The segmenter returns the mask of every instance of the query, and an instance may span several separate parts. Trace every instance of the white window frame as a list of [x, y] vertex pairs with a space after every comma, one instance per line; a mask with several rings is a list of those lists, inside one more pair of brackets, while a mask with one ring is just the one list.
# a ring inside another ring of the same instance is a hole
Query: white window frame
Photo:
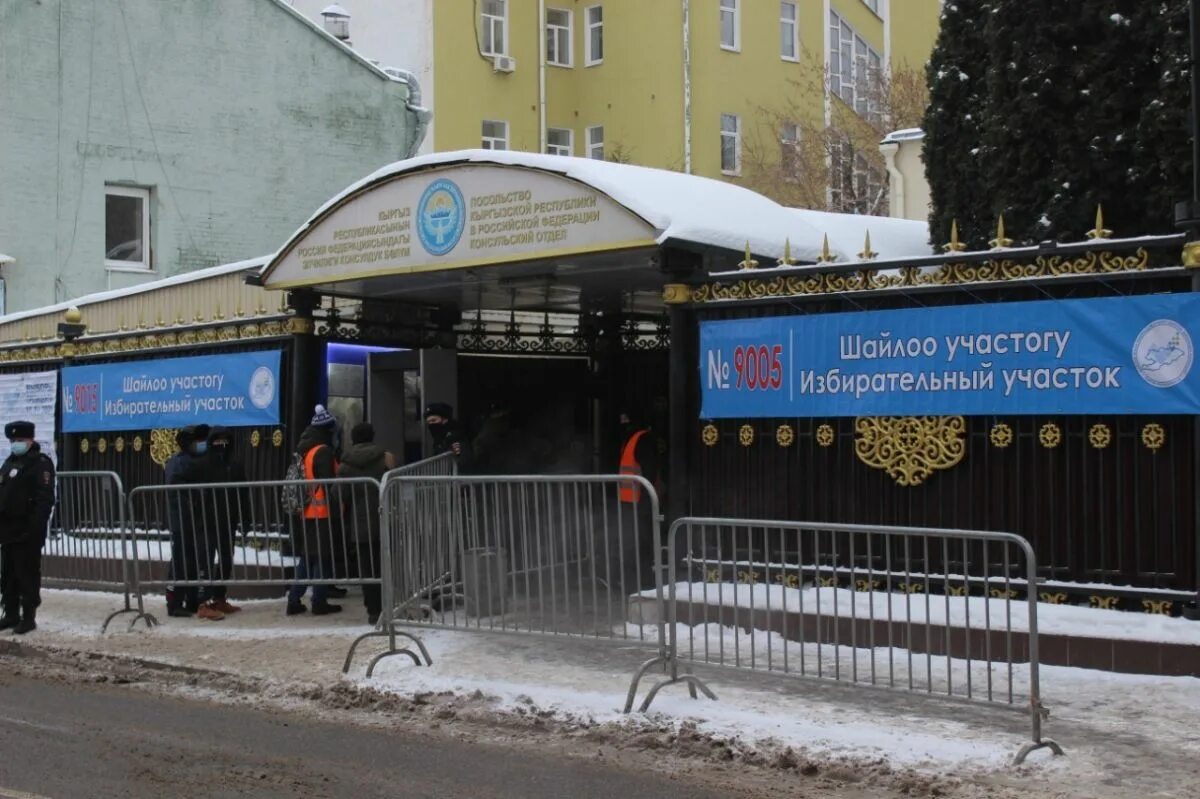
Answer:
[[[799, 4], [797, 0], [781, 0], [780, 7], [780, 38], [781, 52], [780, 56], [782, 60], [792, 62], [799, 62], [800, 58], [799, 13]], [[790, 24], [791, 34], [792, 56], [783, 52], [784, 41], [783, 37], [786, 29]], [[791, 6], [793, 16], [790, 20], [785, 17], [783, 10], [784, 6]]]
[[[720, 121], [720, 133], [721, 137], [720, 160], [721, 174], [729, 176], [737, 176], [741, 175], [742, 159], [742, 123], [739, 115], [722, 113]], [[727, 169], [725, 161], [725, 151], [726, 141], [729, 137], [733, 139], [734, 149], [734, 162], [733, 169]], [[726, 130], [727, 120], [732, 120], [734, 128], [731, 132]]]
[[[480, 43], [481, 53], [485, 56], [507, 56], [509, 51], [509, 0], [491, 0], [501, 3], [503, 7], [503, 16], [498, 16], [487, 13], [486, 0], [480, 6], [481, 28], [489, 32], [492, 44], [491, 50], [487, 49], [485, 42], [488, 37], [481, 34]], [[496, 38], [495, 34], [497, 25], [500, 30], [500, 48], [496, 49]]]
[[[489, 150], [509, 150], [509, 126], [508, 121], [483, 119], [481, 123], [481, 148]], [[503, 132], [503, 137], [489, 136], [486, 133], [486, 126], [490, 124], [502, 126]], [[495, 146], [498, 144], [502, 146]]]
[[877, 16], [882, 16], [881, 12], [882, 0], [861, 0], [868, 8], [873, 13]]
[[[546, 140], [546, 153], [551, 155], [566, 156], [572, 156], [574, 153], [574, 131], [569, 128], [548, 128]], [[563, 133], [567, 134], [567, 144], [564, 146], [560, 144], [554, 144], [550, 142], [554, 135]]]
[[[105, 258], [104, 263], [108, 271], [121, 271], [141, 273], [153, 271], [150, 216], [151, 212], [151, 188], [105, 184], [105, 199], [110, 196], [130, 197], [140, 199], [143, 207], [142, 220], [142, 261], [112, 260]], [[108, 245], [106, 235], [105, 248], [107, 253]], [[106, 229], [107, 227], [107, 206], [106, 208]]]
[[[719, 0], [719, 32], [721, 49], [733, 52], [741, 52], [741, 5], [739, 0]], [[732, 15], [733, 24], [733, 44], [727, 44], [724, 35], [724, 19], [726, 14]]]
[[595, 160], [605, 160], [604, 145], [604, 128], [601, 124], [596, 126], [591, 126], [586, 129], [586, 157]]
[[[585, 55], [585, 65], [589, 67], [603, 63], [604, 38], [603, 5], [594, 5], [585, 8], [585, 37], [584, 41]], [[592, 43], [592, 37], [593, 31], [598, 31], [600, 46], [600, 57], [596, 57]], [[598, 21], [592, 20], [593, 12], [599, 12], [600, 17]]]
[[794, 122], [785, 122], [781, 125], [779, 134], [780, 150], [780, 163], [783, 181], [793, 183], [798, 180], [798, 175], [793, 173], [797, 167], [800, 156], [800, 125]]
[[831, 10], [829, 16], [829, 93], [839, 97], [865, 119], [872, 120], [880, 113], [879, 99], [875, 94], [879, 77], [882, 70], [882, 57], [837, 11]]
[[[567, 9], [547, 7], [545, 25], [546, 49], [546, 63], [550, 66], [569, 68], [573, 67], [573, 12]], [[552, 14], [566, 14], [566, 25], [551, 24], [550, 19]], [[560, 51], [565, 44], [565, 59]]]

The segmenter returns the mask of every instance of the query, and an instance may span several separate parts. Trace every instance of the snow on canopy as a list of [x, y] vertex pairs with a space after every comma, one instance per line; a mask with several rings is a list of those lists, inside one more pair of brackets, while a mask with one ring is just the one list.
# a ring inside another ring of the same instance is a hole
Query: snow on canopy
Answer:
[[[534, 153], [476, 149], [431, 154], [393, 163], [353, 184], [323, 205], [289, 240], [288, 245], [304, 234], [327, 210], [347, 197], [373, 184], [433, 167], [455, 164], [477, 164], [521, 167], [567, 176], [601, 192], [649, 223], [659, 232], [656, 239], [660, 244], [674, 240], [737, 251], [750, 247], [754, 255], [777, 259], [783, 255], [785, 240], [790, 242], [792, 258], [813, 263], [821, 253], [824, 234], [829, 230], [831, 247], [840, 260], [851, 260], [862, 247], [862, 235], [835, 235], [833, 220], [845, 220], [835, 227], [839, 231], [872, 229], [872, 247], [895, 257], [929, 254], [922, 223], [882, 224], [896, 220], [827, 213], [811, 219], [795, 209], [787, 208], [762, 195], [727, 182], [665, 170], [591, 159]], [[899, 240], [893, 244], [888, 238], [895, 234]]]

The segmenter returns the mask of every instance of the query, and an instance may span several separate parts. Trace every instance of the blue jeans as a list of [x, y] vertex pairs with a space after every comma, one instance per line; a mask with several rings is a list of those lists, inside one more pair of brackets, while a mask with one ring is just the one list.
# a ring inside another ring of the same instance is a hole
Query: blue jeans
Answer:
[[[320, 559], [316, 557], [300, 556], [296, 565], [294, 577], [298, 581], [290, 587], [288, 594], [288, 604], [299, 604], [308, 586], [302, 581], [308, 579], [323, 579], [324, 568]], [[328, 585], [312, 585], [312, 602], [314, 606], [326, 604]]]

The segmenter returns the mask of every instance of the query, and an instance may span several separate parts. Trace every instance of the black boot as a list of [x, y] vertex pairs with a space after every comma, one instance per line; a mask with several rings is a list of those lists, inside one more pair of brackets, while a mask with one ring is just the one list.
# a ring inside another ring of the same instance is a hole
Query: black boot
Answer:
[[36, 610], [27, 608], [24, 611], [21, 619], [14, 629], [14, 633], [18, 635], [24, 635], [37, 629], [36, 619]]
[[11, 611], [6, 609], [0, 617], [0, 631], [16, 628], [20, 623], [20, 619], [19, 612], [15, 611]]

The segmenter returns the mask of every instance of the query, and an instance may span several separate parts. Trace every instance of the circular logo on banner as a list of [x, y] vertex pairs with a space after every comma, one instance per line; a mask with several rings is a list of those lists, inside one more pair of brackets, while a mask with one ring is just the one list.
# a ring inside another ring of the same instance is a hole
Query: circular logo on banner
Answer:
[[1145, 327], [1136, 339], [1132, 354], [1134, 365], [1140, 375], [1151, 385], [1161, 388], [1174, 386], [1186, 378], [1193, 364], [1194, 352], [1192, 341], [1187, 331], [1174, 320], [1155, 320]]
[[438, 179], [428, 186], [421, 196], [416, 212], [418, 233], [422, 245], [431, 255], [442, 256], [451, 251], [458, 243], [465, 227], [466, 211], [463, 195], [455, 183], [446, 179]]
[[271, 404], [274, 399], [276, 391], [276, 382], [274, 373], [266, 366], [257, 368], [251, 378], [249, 386], [249, 398], [252, 404], [260, 410], [265, 409]]

